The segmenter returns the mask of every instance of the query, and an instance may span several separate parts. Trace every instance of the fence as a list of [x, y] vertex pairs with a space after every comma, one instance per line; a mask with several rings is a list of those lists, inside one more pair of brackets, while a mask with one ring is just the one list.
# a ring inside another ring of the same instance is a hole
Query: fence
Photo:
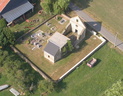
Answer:
[[65, 76], [66, 76], [73, 70], [78, 66], [87, 58], [91, 55], [98, 49], [105, 44], [106, 40], [102, 37], [100, 35], [100, 37], [96, 35], [96, 37], [100, 39], [102, 42], [101, 44], [100, 44], [93, 50], [87, 55], [77, 63], [75, 64], [77, 65], [75, 65], [69, 70], [59, 78], [57, 82], [61, 81]]
[[[59, 82], [60, 81], [73, 70], [82, 63], [85, 59], [91, 55], [98, 49], [103, 45], [105, 44], [106, 40], [102, 37], [100, 35], [100, 37], [96, 35], [94, 35], [102, 41], [102, 43], [100, 44], [93, 50], [87, 55], [77, 63], [75, 64], [77, 65], [75, 65], [69, 70], [64, 74], [56, 81], [52, 80], [45, 72], [42, 72], [44, 71], [40, 69], [26, 57], [19, 51], [16, 47], [12, 46], [11, 47], [14, 51], [15, 52], [23, 59], [28, 63], [29, 63], [32, 68], [36, 71], [45, 79], [47, 79], [54, 82]], [[56, 16], [55, 14], [53, 17], [49, 18], [49, 19], [44, 21], [43, 23], [39, 25], [35, 28], [26, 33], [19, 38], [18, 37], [17, 41], [24, 36], [33, 31], [44, 24], [45, 23], [49, 20]], [[66, 17], [67, 19], [70, 17]], [[69, 24], [68, 25], [69, 27]]]
[[43, 78], [48, 80], [53, 81], [47, 74], [40, 69], [27, 58], [15, 47], [14, 46], [10, 46], [14, 51], [16, 53], [29, 64], [30, 64], [31, 67], [40, 74]]
[[48, 21], [56, 16], [56, 15], [53, 16], [43, 22], [39, 25], [33, 29], [24, 34], [17, 39], [16, 41], [18, 41], [24, 36], [30, 33], [44, 24]]

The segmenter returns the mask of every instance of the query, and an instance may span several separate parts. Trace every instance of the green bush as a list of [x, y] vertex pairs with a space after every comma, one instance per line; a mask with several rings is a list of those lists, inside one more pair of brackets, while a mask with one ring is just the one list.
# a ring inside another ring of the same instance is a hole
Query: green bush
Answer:
[[59, 16], [60, 17], [57, 17], [58, 22], [59, 21], [63, 18]]
[[0, 19], [0, 28], [3, 28], [7, 26], [7, 24], [5, 20], [6, 19]]

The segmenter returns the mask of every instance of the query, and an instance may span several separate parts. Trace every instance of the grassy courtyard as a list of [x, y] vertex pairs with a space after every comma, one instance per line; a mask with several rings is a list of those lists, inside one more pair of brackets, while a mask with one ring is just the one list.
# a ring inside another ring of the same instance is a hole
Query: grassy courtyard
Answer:
[[[101, 96], [103, 92], [107, 89], [112, 86], [112, 84], [116, 82], [118, 80], [122, 78], [123, 78], [123, 74], [122, 76], [123, 70], [122, 71], [123, 65], [123, 55], [118, 53], [115, 49], [109, 48], [111, 47], [109, 43], [108, 43], [105, 45], [95, 53], [89, 58], [87, 60], [68, 76], [63, 80], [61, 84], [63, 84], [62, 87], [63, 88], [59, 93], [55, 92], [52, 93], [47, 96]], [[98, 60], [98, 64], [93, 68], [89, 68], [85, 63], [93, 57], [97, 58]]]
[[[49, 32], [53, 33], [57, 31], [58, 32], [62, 32], [65, 28], [69, 22], [68, 20], [62, 17], [62, 19], [63, 19], [67, 20], [62, 24], [58, 23], [61, 21], [56, 19], [58, 18], [56, 17], [54, 17], [54, 18], [50, 20], [46, 23], [38, 28], [33, 32], [35, 32], [39, 30], [41, 30], [46, 33], [46, 32], [49, 33], [47, 32], [51, 33]], [[54, 28], [53, 30], [51, 29]]]
[[96, 20], [103, 23], [101, 24], [104, 25], [109, 30], [113, 33], [116, 34], [116, 32], [118, 33], [118, 37], [123, 40], [123, 34], [121, 25], [122, 27], [123, 25], [123, 21], [122, 23], [123, 17], [123, 6], [122, 8], [123, 1], [121, 0], [74, 0], [72, 1], [76, 2], [77, 5], [83, 9], [84, 9], [85, 13], [86, 12]]
[[49, 75], [52, 79], [56, 80], [61, 76], [68, 70], [84, 57], [92, 50], [102, 42], [98, 39], [96, 39], [98, 38], [89, 34], [91, 33], [87, 32], [86, 36], [86, 40], [82, 43], [79, 50], [75, 50], [73, 53], [68, 56], [64, 58], [63, 58], [54, 64], [50, 63], [47, 59], [45, 59], [43, 54], [43, 50], [45, 46], [46, 42], [44, 43], [43, 47], [42, 47], [39, 49], [31, 50], [31, 49], [28, 44], [22, 43], [16, 45], [17, 48], [27, 57], [37, 66]]

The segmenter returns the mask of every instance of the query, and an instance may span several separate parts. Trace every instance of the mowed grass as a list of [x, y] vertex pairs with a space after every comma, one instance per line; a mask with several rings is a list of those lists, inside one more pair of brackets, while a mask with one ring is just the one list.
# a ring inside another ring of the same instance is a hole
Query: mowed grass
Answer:
[[[122, 19], [123, 21], [123, 10], [122, 12], [123, 8], [122, 6], [123, 4], [123, 0], [74, 0], [78, 6], [82, 8], [82, 7], [89, 6], [86, 8], [84, 8], [84, 11], [88, 13], [96, 20], [103, 23], [101, 24], [104, 25], [109, 30], [113, 33], [114, 33], [115, 36], [116, 32], [118, 33], [118, 37], [123, 40], [123, 33], [122, 28], [123, 24]], [[86, 3], [89, 2], [88, 4]]]
[[45, 58], [44, 57], [43, 49], [44, 49], [46, 42], [41, 49], [39, 49], [31, 50], [30, 46], [28, 44], [20, 43], [22, 44], [17, 44], [16, 47], [28, 58], [37, 66], [47, 74], [54, 80], [56, 80], [71, 68], [83, 58], [89, 53], [102, 42], [94, 36], [91, 36], [89, 32], [86, 33], [89, 33], [85, 35], [87, 36], [86, 39], [81, 45], [80, 49], [77, 50], [72, 53], [68, 56], [64, 58], [63, 58], [54, 64], [53, 64], [50, 62]]
[[[47, 95], [50, 96], [101, 96], [104, 91], [108, 88], [112, 86], [112, 84], [116, 82], [118, 80], [122, 78], [123, 78], [123, 69], [122, 71], [123, 65], [123, 55], [118, 53], [115, 49], [111, 49], [109, 45], [111, 45], [108, 43], [105, 45], [95, 53], [83, 63], [75, 70], [70, 74], [61, 82], [60, 81], [62, 90], [60, 90], [57, 92], [53, 92], [50, 94]], [[92, 68], [90, 68], [87, 66], [86, 66], [85, 62], [89, 60], [94, 57], [97, 58], [99, 62], [98, 62], [96, 66]], [[14, 96], [7, 90], [5, 90], [0, 92], [0, 96]], [[7, 78], [4, 77], [0, 78], [0, 84], [7, 84], [6, 79]], [[39, 96], [39, 92], [38, 91], [31, 96]]]
[[89, 58], [88, 59], [87, 61], [94, 57], [98, 59], [98, 62], [96, 66], [92, 68], [89, 68], [85, 63], [85, 62], [81, 65], [62, 81], [62, 88], [63, 88], [59, 93], [55, 92], [52, 93], [47, 96], [101, 96], [104, 91], [108, 88], [112, 86], [112, 84], [116, 82], [118, 80], [122, 78], [123, 78], [123, 55], [119, 54], [115, 49], [111, 49], [108, 45], [110, 44], [106, 44], [93, 55]]

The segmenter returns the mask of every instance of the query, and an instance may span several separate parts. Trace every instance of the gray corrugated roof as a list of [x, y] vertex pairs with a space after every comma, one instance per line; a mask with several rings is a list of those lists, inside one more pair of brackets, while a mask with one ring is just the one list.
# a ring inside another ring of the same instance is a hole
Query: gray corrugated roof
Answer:
[[8, 23], [16, 19], [25, 13], [33, 8], [33, 5], [27, 1], [26, 1], [19, 6], [15, 8], [13, 8], [13, 9], [2, 14], [2, 15], [4, 18], [4, 20], [5, 18]]
[[44, 51], [45, 51], [53, 56], [55, 56], [59, 49], [59, 47], [51, 42], [48, 42], [48, 43], [44, 49]]

